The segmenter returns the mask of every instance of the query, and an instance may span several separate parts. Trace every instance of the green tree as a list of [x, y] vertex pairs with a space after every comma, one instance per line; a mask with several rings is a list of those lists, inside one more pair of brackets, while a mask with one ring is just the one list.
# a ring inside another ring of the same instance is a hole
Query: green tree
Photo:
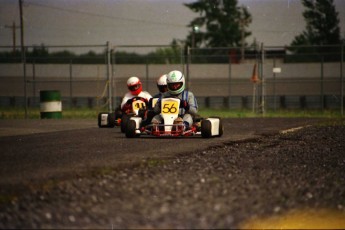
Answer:
[[[192, 29], [186, 40], [186, 44], [192, 47], [223, 47], [246, 46], [245, 38], [251, 35], [251, 32], [246, 30], [252, 20], [251, 16], [247, 9], [243, 6], [239, 7], [237, 0], [199, 0], [195, 2], [185, 4], [188, 8], [194, 12], [199, 13], [199, 17], [192, 20], [188, 26]], [[206, 30], [204, 32], [200, 29]]]
[[292, 43], [293, 46], [300, 45], [329, 45], [340, 44], [341, 40], [340, 33], [338, 13], [335, 8], [333, 0], [301, 0], [306, 9], [303, 13], [306, 23], [306, 29], [300, 35], [296, 36]]
[[181, 48], [179, 45], [177, 40], [176, 39], [172, 39], [174, 40], [170, 43], [171, 47], [163, 48], [159, 48], [152, 54], [157, 57], [156, 58], [158, 62], [158, 63], [162, 63], [171, 64], [181, 63]]
[[47, 48], [46, 48], [44, 44], [39, 45], [41, 46], [34, 45], [33, 48], [32, 52], [30, 53], [29, 51], [29, 56], [37, 58], [45, 58], [49, 56], [49, 52]]
[[295, 37], [291, 44], [292, 48], [290, 49], [296, 54], [308, 54], [308, 57], [296, 56], [295, 59], [305, 61], [317, 61], [321, 59], [332, 61], [339, 58], [340, 52], [340, 47], [333, 46], [341, 44], [341, 39], [338, 13], [336, 10], [333, 0], [302, 0], [302, 4], [304, 5], [305, 9], [303, 16], [306, 22], [306, 27], [303, 32]]

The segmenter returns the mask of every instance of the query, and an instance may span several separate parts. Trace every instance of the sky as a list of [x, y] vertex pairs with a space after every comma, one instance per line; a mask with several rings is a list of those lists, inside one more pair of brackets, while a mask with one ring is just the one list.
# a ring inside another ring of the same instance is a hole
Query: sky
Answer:
[[[43, 44], [47, 46], [70, 45], [102, 45], [109, 41], [113, 46], [134, 45], [169, 45], [173, 39], [185, 39], [190, 29], [186, 26], [198, 15], [182, 4], [196, 1], [194, 0], [23, 0], [24, 30], [24, 45], [39, 45]], [[250, 44], [255, 40], [267, 46], [280, 46], [289, 45], [296, 35], [300, 34], [305, 28], [305, 23], [302, 13], [304, 8], [300, 0], [238, 0], [238, 4], [247, 7], [253, 19], [249, 29], [253, 34], [245, 41]], [[11, 27], [14, 21], [17, 27], [16, 31], [16, 45], [20, 45], [20, 32], [19, 28], [20, 22], [18, 0], [0, 0], [0, 46], [13, 46], [13, 35]], [[339, 15], [341, 30], [341, 36], [345, 38], [345, 0], [334, 0]]]

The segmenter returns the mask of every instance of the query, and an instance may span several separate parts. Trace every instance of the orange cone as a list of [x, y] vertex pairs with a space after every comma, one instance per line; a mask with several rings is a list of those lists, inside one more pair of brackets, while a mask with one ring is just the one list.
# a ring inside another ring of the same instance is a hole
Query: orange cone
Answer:
[[257, 65], [255, 62], [253, 69], [251, 80], [253, 83], [257, 83], [259, 80], [257, 70]]

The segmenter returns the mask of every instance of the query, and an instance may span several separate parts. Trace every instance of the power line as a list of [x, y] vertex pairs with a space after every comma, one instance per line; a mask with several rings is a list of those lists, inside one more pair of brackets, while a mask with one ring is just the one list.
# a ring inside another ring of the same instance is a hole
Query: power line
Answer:
[[126, 21], [130, 21], [138, 23], [147, 23], [165, 26], [184, 27], [186, 27], [186, 25], [176, 24], [170, 23], [166, 23], [154, 21], [146, 20], [142, 19], [128, 18], [113, 16], [105, 15], [91, 12], [78, 10], [74, 9], [70, 9], [53, 6], [46, 5], [37, 3], [28, 3], [26, 4], [31, 5], [46, 8], [62, 11], [87, 15], [95, 17], [99, 17], [112, 19], [116, 19]]

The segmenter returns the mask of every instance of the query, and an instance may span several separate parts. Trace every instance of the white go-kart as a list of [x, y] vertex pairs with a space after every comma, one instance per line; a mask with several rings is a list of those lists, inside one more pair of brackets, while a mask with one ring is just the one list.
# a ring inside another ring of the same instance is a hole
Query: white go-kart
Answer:
[[193, 123], [190, 127], [186, 128], [183, 122], [178, 122], [179, 113], [180, 99], [174, 98], [163, 98], [161, 101], [161, 115], [163, 119], [163, 124], [152, 124], [142, 125], [144, 119], [140, 116], [130, 117], [127, 123], [125, 133], [127, 138], [139, 137], [142, 135], [148, 135], [156, 137], [181, 137], [188, 136], [201, 135], [203, 138], [218, 137], [222, 136], [223, 132], [223, 128], [222, 124], [221, 119], [217, 117], [203, 118], [198, 118], [194, 119]]
[[142, 109], [146, 109], [148, 105], [148, 101], [144, 98], [140, 97], [134, 97], [128, 101], [131, 103], [131, 109], [125, 113], [119, 112], [121, 113], [115, 111], [110, 113], [104, 112], [99, 113], [98, 118], [98, 126], [101, 128], [112, 128], [116, 126], [120, 126], [122, 132], [124, 133], [128, 122], [129, 118], [134, 116], [138, 116], [139, 110]]

